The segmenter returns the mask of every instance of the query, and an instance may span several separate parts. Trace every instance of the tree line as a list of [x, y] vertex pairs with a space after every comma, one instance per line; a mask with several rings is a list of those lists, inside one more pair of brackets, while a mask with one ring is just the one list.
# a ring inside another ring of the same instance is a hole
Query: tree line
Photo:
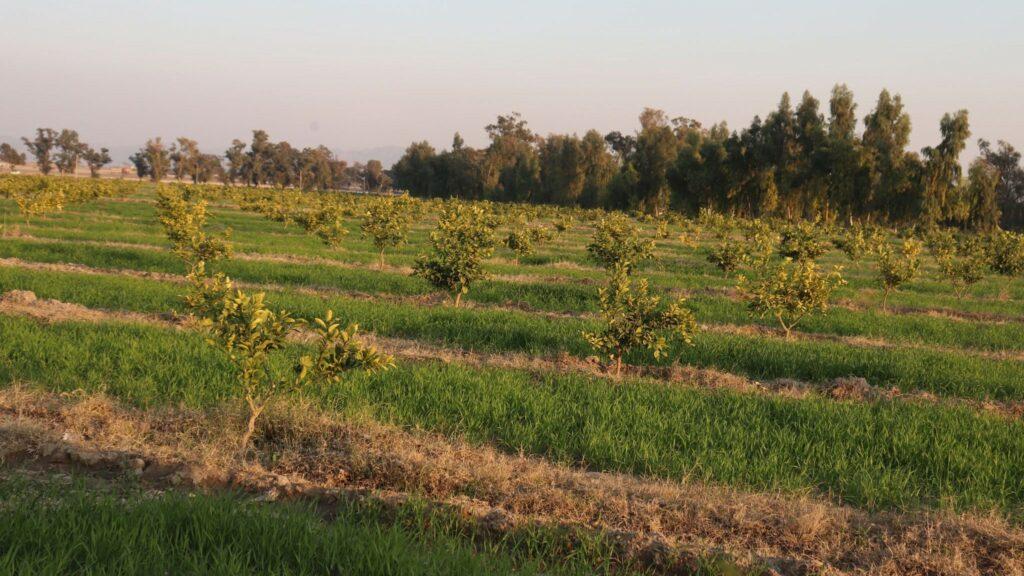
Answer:
[[[377, 190], [390, 186], [390, 178], [379, 160], [370, 160], [366, 164], [356, 163], [352, 165], [338, 158], [324, 145], [298, 149], [285, 141], [273, 142], [264, 130], [254, 130], [250, 144], [235, 139], [222, 156], [201, 151], [196, 140], [181, 136], [169, 144], [160, 137], [150, 139], [129, 158], [139, 178], [160, 181], [171, 177], [196, 183], [217, 182], [258, 186], [270, 186], [307, 189], [359, 189]], [[70, 130], [55, 131], [47, 128], [39, 128], [34, 139], [23, 138], [23, 142], [42, 174], [50, 174], [55, 166], [61, 174], [74, 174], [80, 162], [84, 162], [95, 177], [101, 168], [111, 162], [108, 150], [102, 147], [98, 152], [80, 141], [77, 132]], [[0, 145], [0, 161], [10, 164], [12, 168], [26, 163], [26, 156], [6, 142]]]
[[250, 144], [236, 138], [222, 157], [201, 152], [196, 141], [186, 138], [178, 138], [176, 142], [166, 145], [161, 138], [151, 139], [130, 158], [139, 177], [161, 180], [171, 175], [180, 180], [190, 180], [196, 183], [218, 181], [228, 184], [308, 189], [339, 189], [360, 188], [378, 190], [389, 186], [389, 179], [380, 161], [372, 159], [365, 164], [356, 163], [350, 166], [346, 161], [336, 158], [332, 151], [323, 145], [298, 149], [286, 141], [273, 142], [264, 130], [254, 130]]
[[[58, 131], [48, 128], [39, 128], [33, 138], [22, 137], [23, 144], [34, 158], [40, 172], [45, 175], [50, 174], [56, 166], [59, 173], [75, 175], [80, 163], [86, 163], [92, 177], [98, 177], [100, 169], [112, 161], [107, 148], [96, 149], [81, 140], [77, 131], [68, 129]], [[20, 152], [8, 143], [0, 143], [0, 162], [8, 163], [13, 171], [16, 166], [26, 164], [26, 155]]]
[[645, 109], [639, 117], [640, 128], [633, 134], [586, 132], [584, 136], [557, 134], [536, 135], [518, 113], [502, 116], [485, 128], [491, 144], [480, 150], [467, 147], [457, 132], [450, 148], [439, 153], [426, 141], [412, 143], [392, 170], [395, 186], [421, 197], [454, 197], [634, 210], [658, 216], [672, 210], [695, 215], [702, 207], [741, 217], [781, 217], [905, 224], [950, 225], [983, 230], [1024, 227], [1024, 175], [1020, 154], [1009, 143], [978, 140], [981, 153], [964, 175], [959, 158], [971, 135], [967, 110], [946, 114], [940, 122], [941, 140], [919, 152], [907, 150], [912, 124], [899, 95], [882, 90], [872, 111], [858, 119], [853, 93], [843, 84], [833, 88], [826, 115], [819, 101], [806, 91], [796, 107], [785, 93], [775, 110], [738, 131], [730, 131], [724, 122], [707, 127], [688, 117], [670, 118], [663, 110]]

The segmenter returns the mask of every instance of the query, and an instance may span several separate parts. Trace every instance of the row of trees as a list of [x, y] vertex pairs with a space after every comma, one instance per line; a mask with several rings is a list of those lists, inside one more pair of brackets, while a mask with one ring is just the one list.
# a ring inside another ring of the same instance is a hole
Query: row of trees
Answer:
[[670, 118], [664, 111], [647, 109], [640, 115], [640, 128], [633, 134], [587, 132], [584, 136], [555, 134], [543, 137], [532, 132], [516, 112], [486, 127], [491, 144], [481, 151], [466, 147], [457, 133], [450, 149], [439, 153], [427, 142], [412, 143], [392, 171], [396, 186], [423, 197], [443, 196], [639, 210], [656, 216], [672, 209], [691, 214], [704, 207], [744, 217], [778, 216], [908, 223], [948, 224], [979, 229], [1024, 226], [1024, 174], [1018, 153], [1009, 143], [980, 141], [981, 155], [963, 175], [959, 157], [971, 135], [967, 110], [945, 115], [940, 124], [941, 141], [917, 153], [907, 149], [912, 125], [899, 95], [882, 90], [873, 110], [858, 120], [853, 94], [844, 84], [834, 87], [825, 115], [818, 100], [806, 92], [794, 108], [787, 93], [765, 119], [755, 117], [748, 128], [731, 132], [724, 122], [707, 127], [689, 118]]
[[[74, 175], [81, 162], [88, 166], [92, 177], [99, 177], [99, 170], [112, 161], [107, 148], [95, 149], [81, 140], [76, 130], [63, 129], [59, 132], [49, 128], [38, 128], [34, 138], [30, 139], [26, 137], [22, 139], [24, 145], [35, 159], [37, 167], [42, 174], [49, 175], [55, 166], [60, 174]], [[17, 166], [26, 164], [26, 155], [20, 152], [8, 143], [1, 143], [0, 148], [0, 161], [9, 164], [12, 170]]]
[[357, 163], [351, 166], [339, 159], [325, 146], [297, 149], [285, 141], [273, 142], [264, 130], [255, 130], [249, 145], [237, 138], [224, 153], [224, 162], [216, 155], [201, 152], [196, 141], [182, 136], [168, 146], [159, 137], [150, 140], [130, 158], [139, 177], [161, 180], [170, 176], [195, 183], [218, 181], [231, 184], [309, 189], [347, 189], [354, 188], [378, 190], [388, 186], [389, 180], [380, 161], [371, 160], [365, 165]]
[[[351, 165], [337, 158], [325, 145], [298, 150], [285, 141], [273, 142], [264, 130], [255, 130], [250, 144], [236, 139], [222, 156], [201, 151], [197, 141], [183, 136], [168, 144], [159, 137], [148, 140], [130, 159], [139, 178], [147, 178], [158, 181], [171, 177], [196, 183], [217, 181], [223, 183], [310, 189], [359, 189], [378, 190], [390, 186], [390, 179], [379, 160]], [[108, 151], [105, 147], [98, 151], [80, 141], [77, 132], [65, 129], [60, 132], [40, 127], [34, 139], [23, 138], [24, 144], [42, 174], [49, 174], [55, 166], [61, 174], [74, 174], [80, 163], [85, 163], [95, 178], [101, 168], [112, 161]], [[0, 145], [0, 160], [13, 168], [26, 163], [26, 155], [6, 142]]]

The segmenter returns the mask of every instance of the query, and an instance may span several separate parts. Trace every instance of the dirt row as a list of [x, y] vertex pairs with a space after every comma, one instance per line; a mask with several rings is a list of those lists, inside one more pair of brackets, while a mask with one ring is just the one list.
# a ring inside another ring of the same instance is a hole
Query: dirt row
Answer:
[[578, 527], [600, 531], [618, 542], [621, 555], [670, 574], [688, 574], [698, 557], [724, 554], [743, 567], [764, 566], [763, 574], [1024, 575], [1024, 531], [1000, 519], [938, 512], [869, 513], [817, 498], [744, 492], [688, 482], [661, 482], [627, 475], [593, 472], [552, 464], [541, 459], [510, 455], [442, 436], [366, 422], [346, 421], [304, 405], [275, 405], [259, 424], [252, 453], [243, 461], [235, 449], [244, 417], [240, 407], [223, 406], [207, 411], [176, 408], [130, 409], [104, 396], [56, 395], [14, 386], [0, 390], [0, 459], [8, 466], [57, 467], [71, 465], [97, 472], [129, 473], [148, 483], [194, 489], [242, 489], [268, 499], [311, 498], [327, 503], [347, 498], [372, 498], [399, 503], [411, 493], [460, 511], [486, 532], [501, 533], [535, 524]]

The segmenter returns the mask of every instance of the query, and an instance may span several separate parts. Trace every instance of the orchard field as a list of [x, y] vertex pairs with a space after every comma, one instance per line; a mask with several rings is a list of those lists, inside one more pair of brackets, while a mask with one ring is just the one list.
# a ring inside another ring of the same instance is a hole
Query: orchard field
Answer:
[[[548, 207], [213, 186], [7, 176], [0, 185], [0, 485], [0, 572], [91, 571], [108, 574], [118, 567], [211, 566], [224, 573], [297, 573], [1024, 574], [1024, 239], [1016, 234], [964, 235], [950, 231], [742, 220], [708, 212], [688, 220]], [[38, 544], [45, 533], [60, 546]]]

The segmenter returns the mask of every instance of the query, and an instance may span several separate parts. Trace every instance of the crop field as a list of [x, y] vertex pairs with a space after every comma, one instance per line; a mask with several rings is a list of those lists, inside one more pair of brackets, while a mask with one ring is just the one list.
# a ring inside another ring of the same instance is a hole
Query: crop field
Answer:
[[[218, 573], [590, 574], [1024, 574], [1024, 277], [1017, 268], [995, 272], [996, 240], [944, 232], [744, 220], [706, 211], [691, 219], [488, 202], [461, 202], [267, 189], [22, 176], [0, 179], [0, 515], [0, 573], [155, 572], [167, 566], [205, 567]], [[1005, 256], [1024, 258], [1024, 238], [1004, 232]], [[634, 245], [638, 251], [603, 259], [599, 253]], [[886, 260], [905, 277], [884, 283]], [[987, 254], [984, 270], [969, 269], [977, 252]], [[851, 237], [865, 242], [863, 251], [848, 250]], [[61, 545], [41, 549], [42, 534]]]

